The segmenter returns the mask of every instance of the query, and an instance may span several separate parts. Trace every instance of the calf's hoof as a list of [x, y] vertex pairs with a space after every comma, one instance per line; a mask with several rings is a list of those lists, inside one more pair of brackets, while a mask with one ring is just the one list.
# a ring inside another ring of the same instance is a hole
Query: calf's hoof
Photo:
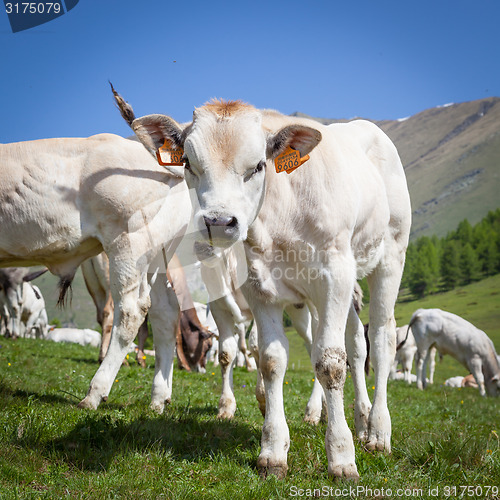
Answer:
[[235, 411], [232, 411], [224, 408], [220, 408], [218, 412], [217, 418], [221, 420], [230, 420], [234, 417]]
[[372, 437], [366, 442], [365, 447], [368, 451], [377, 451], [384, 452], [390, 455], [391, 451], [390, 439], [385, 434], [384, 436]]
[[221, 397], [219, 403], [219, 407], [218, 414], [217, 418], [222, 419], [229, 420], [233, 418], [235, 414], [236, 410], [236, 400], [226, 397]]
[[156, 413], [160, 415], [164, 413], [165, 404], [169, 405], [171, 402], [170, 398], [168, 398], [164, 401], [152, 401], [150, 405], [150, 408]]
[[328, 470], [328, 474], [334, 479], [345, 479], [356, 482], [360, 479], [355, 463], [341, 466], [339, 465], [333, 466], [329, 466]]
[[367, 443], [368, 441], [368, 431], [366, 430], [364, 431], [360, 431], [357, 435], [358, 440], [362, 443]]
[[88, 395], [76, 406], [80, 409], [97, 409], [99, 402], [95, 401], [96, 400]]
[[307, 408], [305, 414], [304, 418], [304, 422], [309, 423], [307, 424], [315, 425], [319, 424], [319, 423], [321, 419], [321, 412], [311, 411]]
[[276, 476], [277, 479], [281, 480], [286, 477], [288, 467], [286, 463], [279, 462], [266, 458], [259, 458], [257, 462], [257, 467], [259, 475], [263, 480], [272, 475]]

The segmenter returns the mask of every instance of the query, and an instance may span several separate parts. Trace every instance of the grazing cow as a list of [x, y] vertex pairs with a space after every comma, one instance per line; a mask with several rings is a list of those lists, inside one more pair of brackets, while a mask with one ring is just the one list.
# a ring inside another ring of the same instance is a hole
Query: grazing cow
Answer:
[[[400, 363], [403, 369], [403, 379], [410, 384], [414, 381], [411, 372], [414, 358], [417, 353], [417, 346], [412, 331], [406, 324], [405, 326], [396, 328], [396, 334], [397, 346], [395, 358], [393, 365], [391, 369], [390, 378], [394, 380], [401, 379], [398, 375], [397, 368], [398, 364]], [[432, 347], [430, 352], [429, 383], [433, 384], [433, 380], [435, 369], [435, 364], [436, 348]]]
[[198, 317], [195, 306], [187, 282], [186, 276], [180, 261], [175, 254], [171, 260], [168, 267], [167, 274], [179, 302], [181, 310], [177, 336], [177, 353], [180, 365], [185, 369], [204, 373], [206, 370], [206, 365], [207, 353], [211, 346], [213, 333], [205, 326], [202, 323]]
[[56, 342], [76, 343], [83, 346], [89, 345], [93, 347], [100, 347], [101, 343], [101, 334], [95, 330], [89, 329], [65, 328], [55, 328], [49, 331], [47, 339]]
[[[353, 440], [344, 416], [343, 389], [346, 376], [347, 353], [351, 355], [352, 369], [363, 368], [366, 355], [361, 323], [351, 303], [355, 280], [367, 275], [371, 294], [369, 330], [372, 359], [376, 376], [374, 402], [362, 433], [369, 449], [390, 451], [391, 422], [387, 404], [387, 380], [395, 351], [394, 305], [398, 292], [409, 234], [411, 211], [405, 175], [395, 147], [383, 132], [372, 123], [361, 121], [325, 126], [311, 120], [285, 116], [273, 111], [262, 111], [240, 101], [214, 101], [195, 110], [192, 123], [182, 126], [169, 117], [157, 114], [135, 119], [131, 127], [152, 156], [165, 145], [184, 151], [185, 169], [177, 167], [172, 172], [185, 174], [188, 186], [197, 191], [199, 206], [195, 218], [204, 235], [200, 237], [199, 254], [212, 247], [226, 248], [237, 242], [244, 242], [249, 277], [241, 288], [257, 322], [259, 341], [259, 362], [265, 385], [266, 407], [258, 469], [263, 476], [274, 474], [281, 478], [286, 474], [289, 437], [283, 406], [283, 380], [287, 364], [288, 346], [282, 322], [282, 312], [285, 305], [307, 303], [317, 317], [312, 354], [316, 375], [324, 389], [328, 411], [326, 442], [329, 474], [338, 477], [358, 478]], [[361, 360], [359, 348], [365, 353]]]
[[115, 305], [113, 331], [107, 354], [91, 381], [88, 393], [78, 406], [86, 408], [96, 408], [102, 400], [107, 398], [122, 362], [149, 308], [149, 317], [156, 339], [156, 362], [152, 393], [152, 407], [160, 411], [171, 395], [173, 357], [175, 344], [171, 347], [169, 342], [174, 339], [179, 310], [176, 296], [165, 285], [165, 280], [154, 272], [174, 252], [168, 245], [182, 235], [190, 219], [191, 203], [186, 185], [182, 178], [171, 174], [152, 160], [140, 144], [111, 134], [101, 134], [87, 138], [51, 139], [0, 145], [0, 267], [43, 265], [60, 278], [62, 301], [79, 265], [88, 258], [105, 251], [110, 261], [110, 279], [111, 293]]
[[419, 358], [417, 369], [417, 387], [422, 390], [426, 385], [424, 378], [425, 366], [432, 346], [436, 347], [441, 355], [450, 354], [471, 372], [479, 387], [481, 395], [485, 396], [486, 392], [492, 396], [497, 396], [500, 391], [500, 368], [493, 343], [486, 334], [464, 319], [454, 314], [438, 309], [418, 309], [413, 315], [409, 325], [412, 329], [418, 349]]
[[[99, 361], [103, 360], [107, 351], [111, 335], [111, 330], [113, 319], [114, 304], [111, 295], [109, 276], [109, 260], [104, 252], [87, 260], [81, 266], [83, 276], [88, 290], [94, 302], [97, 312], [97, 319], [102, 328], [103, 334], [100, 348]], [[180, 329], [181, 340], [177, 347], [179, 358], [186, 359], [183, 368], [188, 370], [203, 371], [206, 364], [205, 354], [209, 346], [208, 339], [212, 336], [204, 329], [198, 326], [199, 321], [193, 314], [193, 310], [182, 310], [180, 321]], [[136, 361], [141, 367], [146, 367], [144, 347], [148, 334], [147, 317], [138, 330], [138, 348], [136, 352]], [[173, 284], [178, 297], [182, 302], [185, 293], [190, 298], [189, 292], [182, 268], [170, 273], [170, 281], [172, 282], [172, 273], [175, 280]], [[168, 265], [175, 268], [180, 267], [180, 263], [175, 253]], [[184, 307], [191, 307], [191, 302]], [[188, 358], [183, 358], [186, 353]]]
[[85, 261], [81, 265], [82, 274], [88, 291], [92, 298], [96, 308], [97, 314], [97, 321], [101, 327], [102, 331], [102, 341], [100, 344], [99, 361], [102, 362], [106, 354], [110, 342], [113, 323], [114, 309], [114, 305], [111, 293], [109, 270], [109, 260], [104, 252]]

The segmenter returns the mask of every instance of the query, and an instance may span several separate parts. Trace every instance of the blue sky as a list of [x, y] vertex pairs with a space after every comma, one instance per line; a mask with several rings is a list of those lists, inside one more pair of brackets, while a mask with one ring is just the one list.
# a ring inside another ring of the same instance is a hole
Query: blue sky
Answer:
[[313, 116], [335, 118], [367, 117], [373, 119], [393, 119], [405, 117], [434, 106], [500, 95], [500, 2], [496, 0], [393, 0], [225, 1], [213, 0], [173, 2], [168, 0], [81, 0], [74, 9], [54, 21], [26, 31], [12, 34], [6, 13], [0, 10], [0, 143], [50, 137], [86, 136], [102, 132], [130, 135], [130, 131], [115, 109], [107, 81], [111, 80], [117, 89], [133, 106], [138, 116], [151, 113], [165, 113], [180, 121], [189, 120], [195, 107], [214, 97], [241, 99], [261, 108], [275, 108], [286, 114], [299, 111]]

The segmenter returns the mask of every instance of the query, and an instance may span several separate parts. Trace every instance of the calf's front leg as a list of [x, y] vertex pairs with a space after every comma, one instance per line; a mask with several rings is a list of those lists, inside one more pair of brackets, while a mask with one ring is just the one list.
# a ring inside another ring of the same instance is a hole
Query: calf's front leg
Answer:
[[285, 334], [282, 322], [283, 311], [281, 306], [256, 302], [251, 305], [257, 325], [259, 352], [259, 367], [265, 391], [265, 418], [262, 432], [261, 451], [257, 461], [257, 465], [260, 475], [265, 478], [269, 475], [274, 475], [281, 479], [286, 476], [287, 468], [287, 455], [290, 443], [289, 432], [285, 417], [283, 401], [283, 383], [288, 360], [288, 341]]

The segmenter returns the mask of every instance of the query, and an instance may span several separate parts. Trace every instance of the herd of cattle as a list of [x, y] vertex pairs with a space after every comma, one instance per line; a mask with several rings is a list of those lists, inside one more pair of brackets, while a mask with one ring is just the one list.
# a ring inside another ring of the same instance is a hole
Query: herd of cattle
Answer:
[[[118, 107], [141, 143], [104, 133], [84, 139], [52, 139], [0, 145], [0, 263], [2, 278], [2, 331], [11, 335], [46, 337], [48, 327], [43, 298], [20, 267], [41, 265], [60, 278], [61, 303], [80, 265], [96, 307], [98, 320], [102, 327], [101, 362], [80, 408], [95, 408], [108, 397], [114, 379], [139, 330], [139, 354], [150, 322], [154, 336], [155, 360], [151, 406], [160, 413], [171, 398], [174, 353], [184, 368], [202, 370], [213, 334], [191, 299], [174, 253], [190, 224], [196, 228], [194, 247], [209, 294], [210, 307], [218, 332], [218, 358], [222, 374], [222, 392], [219, 404], [219, 418], [232, 418], [236, 409], [232, 373], [239, 350], [250, 364], [244, 336], [249, 321], [255, 321], [248, 343], [258, 368], [257, 397], [264, 419], [258, 467], [260, 475], [285, 476], [290, 439], [283, 406], [283, 383], [288, 357], [288, 344], [282, 321], [284, 307], [307, 346], [315, 373], [315, 385], [306, 410], [306, 421], [317, 422], [325, 405], [328, 418], [325, 442], [330, 476], [357, 479], [353, 438], [345, 420], [343, 390], [349, 364], [355, 389], [355, 429], [368, 450], [391, 451], [391, 421], [387, 404], [387, 379], [397, 376], [393, 365], [401, 360], [405, 379], [411, 381], [411, 364], [407, 359], [417, 354], [417, 387], [426, 387], [426, 364], [431, 363], [431, 382], [435, 352], [452, 355], [470, 371], [482, 394], [497, 395], [500, 390], [500, 369], [493, 344], [484, 333], [457, 316], [436, 309], [415, 311], [408, 328], [396, 338], [394, 307], [400, 284], [411, 223], [410, 201], [403, 168], [394, 145], [378, 127], [363, 120], [325, 126], [314, 121], [257, 109], [240, 101], [213, 101], [195, 110], [191, 123], [181, 124], [162, 114], [135, 118], [133, 109], [113, 90]], [[357, 311], [355, 282], [366, 275], [371, 294], [367, 339]], [[368, 348], [375, 375], [375, 390], [372, 403], [366, 389], [365, 370]], [[235, 278], [243, 266], [247, 278], [239, 288]], [[244, 246], [243, 260], [233, 253], [237, 244]]]

